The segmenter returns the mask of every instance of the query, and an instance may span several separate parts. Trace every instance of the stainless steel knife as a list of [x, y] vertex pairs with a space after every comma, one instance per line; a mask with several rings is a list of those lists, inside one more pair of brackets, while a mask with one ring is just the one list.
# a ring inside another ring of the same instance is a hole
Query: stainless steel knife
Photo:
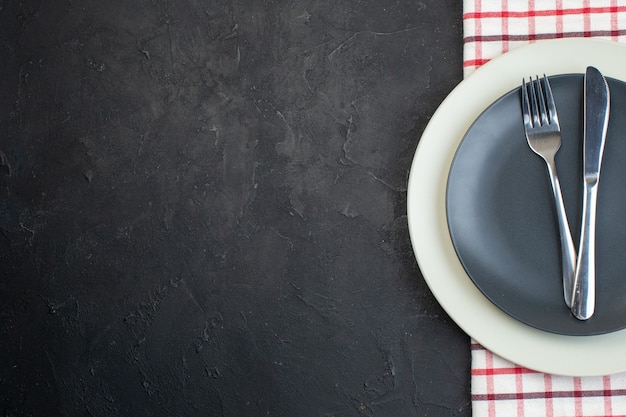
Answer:
[[583, 156], [583, 198], [581, 231], [574, 282], [571, 310], [574, 316], [580, 320], [587, 320], [594, 314], [595, 306], [596, 281], [595, 272], [595, 231], [597, 196], [601, 165], [608, 125], [610, 106], [610, 97], [609, 88], [606, 80], [599, 70], [589, 65], [586, 70], [584, 82], [584, 133]]

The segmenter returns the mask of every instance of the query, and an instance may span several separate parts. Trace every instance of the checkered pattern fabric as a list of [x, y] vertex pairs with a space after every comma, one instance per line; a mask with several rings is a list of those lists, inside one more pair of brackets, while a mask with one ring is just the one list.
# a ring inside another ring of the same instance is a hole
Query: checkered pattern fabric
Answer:
[[476, 343], [472, 343], [472, 368], [471, 375], [472, 409], [474, 417], [510, 417], [515, 416], [538, 417], [626, 417], [626, 373], [594, 377], [570, 377], [540, 373], [514, 364], [498, 356]]
[[[597, 37], [626, 43], [626, 0], [464, 0], [464, 71], [465, 77], [490, 59], [515, 48], [538, 40], [571, 37]], [[546, 374], [530, 370], [506, 361], [473, 341], [471, 380], [473, 417], [626, 417], [626, 373], [595, 377], [569, 377]]]
[[537, 40], [571, 37], [595, 37], [626, 42], [626, 1], [621, 0], [464, 0], [464, 12], [463, 16], [464, 30], [464, 72], [466, 76], [478, 67], [492, 58], [510, 50]]

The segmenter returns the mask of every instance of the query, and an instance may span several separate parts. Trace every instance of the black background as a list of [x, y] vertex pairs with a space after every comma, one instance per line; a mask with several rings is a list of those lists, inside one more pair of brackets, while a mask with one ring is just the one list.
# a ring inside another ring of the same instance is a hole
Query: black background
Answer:
[[462, 2], [454, 0], [338, 1], [53, 0], [0, 2], [0, 407], [3, 416], [469, 416], [469, 341], [437, 304], [420, 274], [407, 236], [406, 187], [411, 160], [424, 127], [441, 101], [462, 78]]

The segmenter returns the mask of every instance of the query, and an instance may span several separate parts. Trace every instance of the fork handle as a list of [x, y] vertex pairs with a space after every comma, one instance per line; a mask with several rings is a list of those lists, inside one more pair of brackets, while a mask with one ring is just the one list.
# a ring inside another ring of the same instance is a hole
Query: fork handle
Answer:
[[556, 170], [556, 165], [553, 157], [546, 160], [552, 187], [553, 196], [554, 196], [560, 241], [563, 285], [563, 294], [566, 305], [571, 308], [576, 262], [576, 250], [573, 241], [567, 217], [562, 195], [560, 184]]
[[581, 320], [587, 320], [593, 315], [595, 307], [595, 240], [597, 193], [598, 181], [585, 181], [583, 187], [584, 197], [583, 201], [582, 214], [581, 235], [574, 284], [574, 289], [571, 310], [575, 317]]

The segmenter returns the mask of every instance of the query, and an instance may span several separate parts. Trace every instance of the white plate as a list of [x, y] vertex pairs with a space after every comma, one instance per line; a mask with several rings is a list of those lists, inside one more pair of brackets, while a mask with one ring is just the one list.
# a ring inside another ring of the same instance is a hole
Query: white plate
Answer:
[[483, 346], [502, 357], [527, 368], [548, 373], [575, 376], [604, 375], [626, 370], [626, 330], [595, 336], [564, 336], [535, 329], [512, 318], [494, 305], [474, 286], [457, 257], [447, 227], [445, 204], [446, 184], [454, 154], [467, 129], [483, 110], [508, 91], [519, 86], [523, 77], [538, 74], [584, 73], [588, 65], [596, 66], [606, 76], [626, 81], [626, 45], [602, 40], [570, 38], [538, 42], [512, 51], [483, 65], [455, 88], [436, 111], [421, 138], [413, 161], [408, 186], [408, 221], [411, 240], [421, 272], [436, 298], [450, 316], [466, 333]]

